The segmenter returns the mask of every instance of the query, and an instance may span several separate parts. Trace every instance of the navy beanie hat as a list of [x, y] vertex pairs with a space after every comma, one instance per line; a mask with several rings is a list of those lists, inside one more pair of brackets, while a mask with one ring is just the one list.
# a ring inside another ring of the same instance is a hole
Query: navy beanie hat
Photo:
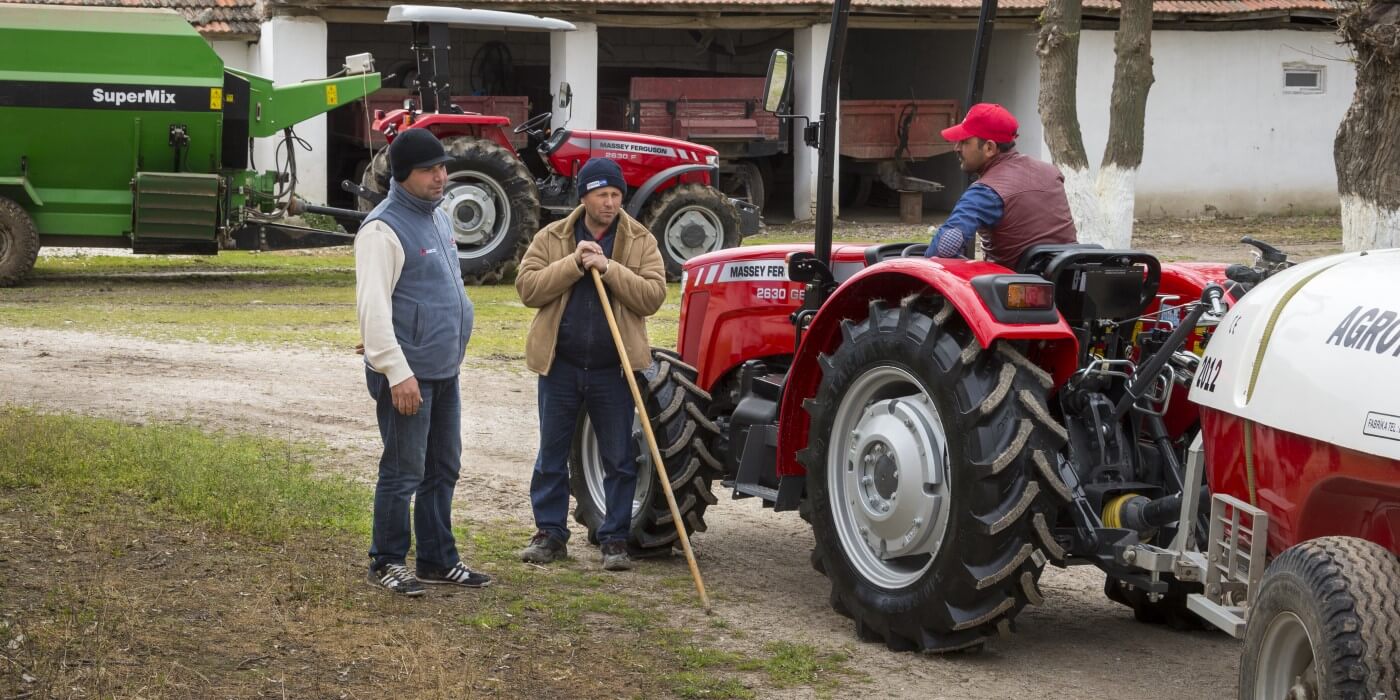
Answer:
[[577, 195], [581, 199], [590, 192], [598, 188], [610, 186], [619, 189], [624, 197], [627, 193], [627, 185], [623, 177], [621, 169], [617, 163], [612, 159], [604, 157], [595, 157], [587, 161], [579, 172], [576, 178], [577, 186]]
[[413, 128], [400, 133], [389, 146], [388, 155], [392, 177], [398, 182], [404, 182], [414, 169], [431, 167], [441, 163], [451, 162], [453, 158], [446, 154], [444, 147], [435, 135], [423, 128]]

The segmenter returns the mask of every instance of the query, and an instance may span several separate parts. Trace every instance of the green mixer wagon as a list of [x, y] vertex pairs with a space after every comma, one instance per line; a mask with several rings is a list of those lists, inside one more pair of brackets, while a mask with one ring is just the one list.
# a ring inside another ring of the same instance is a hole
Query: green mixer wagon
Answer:
[[[294, 125], [374, 92], [381, 84], [368, 53], [350, 57], [338, 77], [274, 86], [270, 80], [224, 66], [214, 49], [178, 14], [170, 10], [0, 5], [0, 287], [18, 284], [31, 270], [40, 246], [116, 247], [157, 254], [213, 254], [222, 249], [284, 249], [347, 244], [350, 236], [286, 224], [282, 219], [294, 201], [296, 182]], [[279, 170], [258, 173], [250, 169], [251, 138], [283, 136], [277, 163], [261, 163]]]

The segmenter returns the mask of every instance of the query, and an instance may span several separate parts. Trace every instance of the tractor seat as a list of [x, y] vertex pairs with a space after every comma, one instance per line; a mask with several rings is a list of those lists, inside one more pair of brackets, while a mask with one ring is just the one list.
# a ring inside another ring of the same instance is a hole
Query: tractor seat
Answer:
[[1087, 320], [1126, 321], [1140, 316], [1154, 300], [1161, 282], [1161, 264], [1155, 257], [1142, 251], [1126, 250], [1105, 250], [1101, 246], [1090, 245], [1050, 245], [1032, 247], [1024, 256], [1018, 270], [1039, 275], [1055, 284], [1055, 305], [1068, 323], [1078, 325]]
[[1072, 250], [1103, 250], [1102, 245], [1089, 243], [1075, 243], [1073, 244], [1042, 244], [1033, 246], [1024, 251], [1019, 261], [1016, 272], [1024, 274], [1043, 274], [1046, 267], [1053, 258], [1061, 253]]

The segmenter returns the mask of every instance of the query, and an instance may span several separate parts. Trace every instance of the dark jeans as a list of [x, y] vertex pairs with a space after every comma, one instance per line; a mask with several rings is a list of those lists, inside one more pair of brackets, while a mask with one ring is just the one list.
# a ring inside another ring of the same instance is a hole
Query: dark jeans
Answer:
[[451, 528], [451, 506], [461, 462], [461, 405], [457, 378], [432, 381], [418, 380], [423, 403], [416, 415], [404, 416], [393, 406], [389, 382], [385, 376], [366, 368], [368, 390], [377, 402], [377, 418], [384, 446], [375, 493], [370, 556], [374, 565], [404, 564], [410, 545], [410, 500], [417, 496], [412, 516], [412, 528], [417, 537], [417, 566], [448, 569], [460, 562]]
[[631, 433], [635, 409], [629, 389], [619, 367], [586, 370], [556, 359], [549, 374], [538, 379], [538, 405], [540, 425], [540, 447], [530, 486], [531, 500], [537, 528], [562, 542], [570, 537], [566, 522], [569, 496], [568, 458], [572, 447], [581, 410], [586, 410], [594, 429], [605, 474], [606, 518], [597, 534], [600, 544], [628, 539], [637, 479], [636, 450]]

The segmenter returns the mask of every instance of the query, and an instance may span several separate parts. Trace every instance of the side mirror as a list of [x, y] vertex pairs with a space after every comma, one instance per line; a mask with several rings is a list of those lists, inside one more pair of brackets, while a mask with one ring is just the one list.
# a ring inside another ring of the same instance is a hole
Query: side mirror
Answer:
[[791, 81], [791, 53], [780, 49], [775, 49], [771, 55], [763, 90], [763, 107], [766, 111], [776, 113], [780, 111], [787, 100], [787, 95]]
[[569, 107], [572, 101], [572, 94], [571, 85], [566, 81], [562, 81], [558, 90], [558, 107], [562, 108]]

